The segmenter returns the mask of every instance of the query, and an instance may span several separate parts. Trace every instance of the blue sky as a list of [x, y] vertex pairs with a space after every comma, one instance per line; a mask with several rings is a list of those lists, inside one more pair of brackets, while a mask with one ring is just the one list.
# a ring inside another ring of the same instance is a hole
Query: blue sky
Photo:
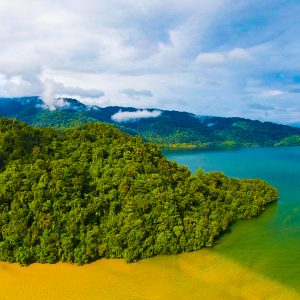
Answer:
[[111, 1], [95, 0], [42, 0], [2, 0], [0, 4], [0, 96], [10, 96], [39, 95], [52, 106], [59, 105], [54, 98], [62, 96], [76, 97], [87, 104], [136, 106], [142, 108], [150, 107], [181, 110], [207, 115], [236, 116], [287, 123], [300, 121], [300, 2], [276, 0], [253, 1], [189, 0], [182, 1], [170, 0]]

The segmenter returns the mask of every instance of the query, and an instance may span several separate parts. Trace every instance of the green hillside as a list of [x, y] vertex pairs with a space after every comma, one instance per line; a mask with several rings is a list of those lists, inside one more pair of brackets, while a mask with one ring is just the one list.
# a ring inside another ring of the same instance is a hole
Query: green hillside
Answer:
[[215, 242], [232, 223], [239, 219], [254, 217], [260, 214], [264, 209], [265, 205], [277, 199], [277, 191], [265, 182], [258, 179], [248, 180], [229, 179], [221, 173], [205, 173], [200, 170], [193, 175], [187, 168], [166, 160], [158, 146], [142, 142], [141, 137], [131, 137], [112, 126], [99, 123], [87, 124], [82, 127], [64, 130], [35, 128], [14, 120], [0, 119], [0, 260], [28, 264], [33, 262], [50, 263], [62, 261], [84, 264], [103, 257], [112, 258], [123, 258], [129, 262], [161, 254], [173, 254], [213, 246]]

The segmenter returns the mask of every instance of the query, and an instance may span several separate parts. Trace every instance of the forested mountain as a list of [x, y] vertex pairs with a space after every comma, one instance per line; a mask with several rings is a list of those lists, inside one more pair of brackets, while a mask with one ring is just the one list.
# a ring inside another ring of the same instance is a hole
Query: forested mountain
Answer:
[[[0, 116], [12, 118], [27, 122], [32, 125], [46, 127], [76, 127], [83, 123], [100, 121], [113, 124], [123, 131], [133, 135], [137, 134], [141, 135], [144, 140], [171, 146], [199, 147], [203, 148], [220, 147], [274, 146], [285, 145], [300, 145], [300, 128], [276, 124], [268, 122], [253, 121], [248, 119], [238, 118], [227, 118], [207, 116], [198, 116], [190, 113], [174, 111], [161, 110], [157, 117], [147, 118], [138, 118], [129, 120], [117, 121], [111, 117], [120, 112], [138, 112], [138, 109], [130, 107], [121, 107], [117, 106], [101, 108], [96, 106], [87, 106], [74, 99], [64, 99], [64, 105], [52, 111], [45, 108], [43, 102], [37, 97], [25, 97], [23, 98], [0, 98]], [[153, 112], [158, 110], [150, 109], [149, 112]]]
[[265, 205], [277, 199], [277, 191], [265, 182], [258, 179], [248, 180], [229, 179], [221, 173], [205, 173], [200, 170], [193, 175], [187, 168], [166, 160], [158, 146], [143, 142], [139, 136], [133, 137], [121, 132], [113, 126], [100, 123], [90, 123], [78, 128], [64, 129], [36, 128], [17, 121], [3, 118], [0, 122], [0, 260], [28, 264], [32, 262], [52, 263], [58, 261], [74, 262], [80, 264], [88, 263], [102, 257], [115, 258], [124, 258], [128, 262], [161, 254], [173, 254], [212, 246], [229, 225], [239, 219], [257, 216], [264, 210]]

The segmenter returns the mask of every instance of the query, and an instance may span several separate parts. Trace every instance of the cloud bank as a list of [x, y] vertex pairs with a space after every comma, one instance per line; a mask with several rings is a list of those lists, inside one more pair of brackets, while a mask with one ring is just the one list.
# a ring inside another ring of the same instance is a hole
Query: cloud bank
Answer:
[[[286, 122], [300, 121], [299, 97], [300, 83], [300, 3], [293, 0], [209, 0], [177, 0], [151, 1], [113, 0], [109, 2], [102, 0], [42, 0], [1, 0], [0, 5], [0, 97], [35, 95], [44, 97], [50, 107], [61, 104], [52, 99], [56, 96], [76, 97], [87, 104], [136, 106], [144, 108], [155, 107], [190, 111], [197, 114], [247, 117], [256, 119]], [[257, 110], [250, 104], [259, 104], [272, 110]]]
[[111, 116], [111, 119], [116, 122], [120, 123], [125, 122], [129, 122], [136, 121], [140, 119], [155, 118], [160, 116], [161, 115], [161, 111], [157, 110], [150, 111], [148, 110], [138, 110], [133, 112], [125, 111], [120, 111], [117, 113]]

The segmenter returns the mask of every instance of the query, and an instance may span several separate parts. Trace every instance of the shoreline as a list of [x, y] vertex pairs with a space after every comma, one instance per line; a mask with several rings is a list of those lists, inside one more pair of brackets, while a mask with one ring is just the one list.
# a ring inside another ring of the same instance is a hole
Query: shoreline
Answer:
[[103, 259], [87, 265], [81, 266], [66, 263], [48, 264], [33, 264], [27, 267], [22, 267], [17, 264], [12, 264], [0, 261], [0, 298], [12, 300], [16, 299], [31, 300], [40, 299], [51, 300], [104, 299], [200, 299], [243, 299], [247, 300], [262, 299], [279, 299], [300, 300], [300, 294], [294, 290], [259, 274], [248, 268], [241, 265], [210, 250], [202, 250], [195, 252], [169, 256], [160, 256], [130, 264], [126, 264], [122, 259]]
[[163, 150], [173, 151], [180, 150], [185, 150], [189, 151], [189, 150], [193, 151], [194, 150], [206, 152], [213, 151], [232, 151], [246, 149], [268, 148], [288, 148], [292, 147], [292, 148], [296, 147], [300, 147], [300, 145], [255, 145], [245, 146], [245, 145], [230, 147], [217, 147], [219, 146], [213, 147], [205, 147], [199, 146], [195, 144], [187, 144], [189, 145], [183, 144], [178, 144], [174, 145], [166, 144], [168, 145], [159, 144], [157, 144], [161, 146]]

